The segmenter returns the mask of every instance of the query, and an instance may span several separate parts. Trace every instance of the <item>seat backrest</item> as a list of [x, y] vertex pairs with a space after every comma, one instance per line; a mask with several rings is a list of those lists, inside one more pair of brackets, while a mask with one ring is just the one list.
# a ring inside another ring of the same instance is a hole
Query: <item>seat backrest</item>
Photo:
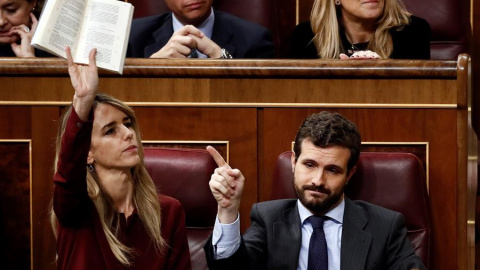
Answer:
[[144, 147], [144, 161], [146, 168], [160, 192], [176, 199], [183, 205], [185, 213], [188, 239], [192, 264], [193, 269], [197, 269], [201, 270], [208, 269], [206, 262], [203, 246], [212, 232], [217, 211], [217, 204], [211, 193], [208, 183], [212, 174], [217, 166], [214, 160], [206, 150], [198, 149], [164, 148], [150, 147]]
[[[422, 163], [414, 154], [405, 153], [362, 152], [359, 159], [356, 172], [346, 187], [345, 192], [346, 196], [353, 200], [362, 200], [402, 213], [406, 218], [407, 235], [424, 264], [428, 268], [430, 260], [430, 219], [428, 198], [424, 170]], [[283, 153], [278, 157], [274, 172], [274, 177], [272, 191], [272, 199], [297, 198], [293, 185], [293, 176], [291, 162], [291, 150]]]
[[[273, 19], [272, 0], [213, 0], [213, 8], [216, 10], [226, 12], [247, 20], [257, 23], [271, 29], [274, 23]], [[135, 18], [157, 15], [170, 11], [165, 2], [165, 0], [150, 0], [146, 1], [134, 0], [130, 1], [135, 6], [134, 17]]]
[[412, 0], [403, 0], [407, 8], [412, 14], [423, 18], [429, 22], [431, 29], [431, 59], [443, 59], [456, 60], [459, 54], [464, 53], [470, 53], [469, 45], [471, 37], [470, 12], [470, 0], [428, 0], [424, 1]]

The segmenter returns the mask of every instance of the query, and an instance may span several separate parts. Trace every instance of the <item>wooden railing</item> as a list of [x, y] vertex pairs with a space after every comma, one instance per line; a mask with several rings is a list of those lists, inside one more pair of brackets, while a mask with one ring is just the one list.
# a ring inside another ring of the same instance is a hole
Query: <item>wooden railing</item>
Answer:
[[[187, 147], [203, 147], [210, 143], [221, 150], [232, 166], [241, 169], [247, 180], [241, 208], [241, 222], [243, 230], [248, 227], [250, 206], [255, 202], [269, 199], [274, 181], [272, 173], [276, 158], [282, 152], [290, 149], [300, 122], [309, 114], [323, 110], [337, 111], [356, 123], [360, 129], [365, 151], [412, 151], [424, 161], [431, 205], [432, 237], [431, 269], [474, 269], [473, 249], [476, 172], [472, 165], [477, 153], [469, 146], [477, 140], [469, 125], [469, 55], [461, 55], [457, 61], [419, 61], [397, 60], [372, 61], [280, 60], [172, 60], [128, 59], [122, 76], [101, 71], [100, 90], [127, 102], [133, 107], [139, 119], [143, 140], [148, 144]], [[2, 58], [0, 62], [0, 151], [10, 163], [0, 163], [0, 176], [12, 188], [1, 191], [2, 205], [13, 205], [19, 201], [25, 204], [15, 222], [31, 224], [3, 234], [31, 235], [31, 243], [18, 244], [28, 247], [19, 257], [30, 262], [33, 269], [54, 269], [55, 243], [48, 220], [48, 212], [52, 189], [54, 146], [58, 118], [73, 96], [65, 61], [58, 59], [26, 59]], [[0, 218], [9, 218], [5, 211]]]

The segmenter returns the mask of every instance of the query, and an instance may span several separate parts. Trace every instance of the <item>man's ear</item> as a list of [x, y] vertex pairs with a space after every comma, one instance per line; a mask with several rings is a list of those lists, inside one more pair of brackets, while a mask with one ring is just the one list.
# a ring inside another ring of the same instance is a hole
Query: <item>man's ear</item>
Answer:
[[296, 172], [295, 171], [295, 169], [296, 159], [295, 152], [292, 152], [291, 159], [292, 169], [292, 173]]
[[347, 181], [346, 184], [348, 184], [348, 183], [355, 172], [356, 170], [356, 166], [355, 166], [353, 167], [352, 167], [348, 173], [347, 177]]
[[94, 162], [94, 158], [92, 157], [92, 153], [90, 150], [88, 153], [87, 160], [87, 164], [93, 164]]

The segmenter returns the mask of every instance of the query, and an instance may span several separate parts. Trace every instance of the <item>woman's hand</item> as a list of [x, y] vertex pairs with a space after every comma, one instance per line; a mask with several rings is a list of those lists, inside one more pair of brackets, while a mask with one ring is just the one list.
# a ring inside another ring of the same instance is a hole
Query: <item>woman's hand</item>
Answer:
[[99, 80], [95, 57], [96, 55], [96, 48], [92, 49], [89, 54], [89, 66], [74, 64], [70, 47], [66, 46], [66, 53], [68, 65], [68, 70], [73, 88], [75, 89], [75, 93], [73, 102], [73, 106], [78, 116], [84, 121], [88, 120], [89, 114], [98, 89], [98, 84]]
[[349, 57], [345, 54], [340, 54], [340, 58], [341, 60], [352, 59], [356, 60], [371, 59], [381, 59], [381, 57], [375, 52], [368, 50], [364, 50], [366, 51], [359, 51], [355, 52]]
[[30, 16], [32, 23], [31, 28], [23, 24], [15, 26], [10, 29], [10, 33], [20, 36], [20, 45], [15, 42], [11, 44], [12, 49], [16, 56], [25, 58], [30, 57], [35, 57], [34, 48], [31, 44], [32, 37], [35, 32], [38, 22], [34, 14], [30, 12]]

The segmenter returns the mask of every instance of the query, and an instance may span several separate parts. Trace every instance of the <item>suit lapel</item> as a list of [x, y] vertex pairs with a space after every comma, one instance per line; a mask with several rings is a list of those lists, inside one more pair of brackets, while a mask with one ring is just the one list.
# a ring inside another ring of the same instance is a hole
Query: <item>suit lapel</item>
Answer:
[[233, 36], [234, 32], [231, 28], [229, 23], [224, 21], [222, 14], [218, 12], [214, 11], [215, 16], [215, 20], [211, 39], [218, 45], [222, 48], [224, 48], [232, 55], [234, 55], [235, 50], [235, 46], [232, 44], [230, 42]]
[[359, 207], [355, 205], [352, 201], [345, 197], [345, 207], [343, 227], [342, 231], [341, 250], [341, 270], [360, 270], [365, 268], [366, 261], [372, 239], [372, 235], [369, 233], [363, 230], [368, 222], [367, 218]]
[[154, 43], [151, 44], [145, 47], [144, 51], [144, 55], [145, 57], [149, 57], [165, 46], [173, 34], [173, 29], [172, 16], [171, 14], [168, 16], [166, 16], [165, 20], [161, 27], [154, 31], [153, 34]]
[[273, 264], [271, 268], [278, 269], [297, 269], [301, 242], [301, 226], [297, 206], [296, 205], [283, 211], [282, 221], [275, 222], [273, 225], [273, 243], [272, 247], [273, 251], [271, 252], [273, 260], [270, 260]]

